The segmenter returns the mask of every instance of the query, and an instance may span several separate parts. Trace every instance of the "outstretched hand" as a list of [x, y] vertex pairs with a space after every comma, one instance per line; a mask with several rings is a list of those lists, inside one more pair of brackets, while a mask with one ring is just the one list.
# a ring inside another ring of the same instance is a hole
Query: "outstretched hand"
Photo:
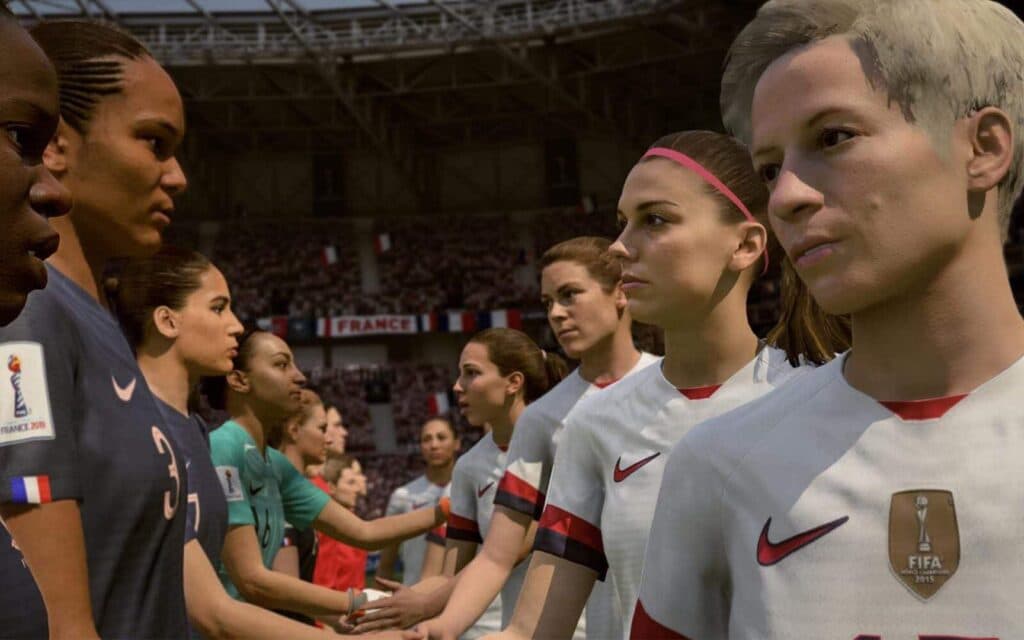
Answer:
[[430, 607], [431, 599], [429, 595], [418, 592], [399, 583], [377, 577], [377, 583], [394, 592], [390, 597], [377, 600], [371, 604], [372, 608], [357, 620], [349, 620], [355, 624], [353, 633], [361, 633], [389, 629], [406, 629], [436, 614]]

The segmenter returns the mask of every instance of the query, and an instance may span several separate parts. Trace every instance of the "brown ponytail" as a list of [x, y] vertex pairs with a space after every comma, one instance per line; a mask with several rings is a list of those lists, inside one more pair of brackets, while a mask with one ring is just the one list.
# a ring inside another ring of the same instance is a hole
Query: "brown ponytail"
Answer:
[[567, 375], [569, 370], [566, 361], [555, 353], [543, 351], [529, 336], [518, 330], [506, 328], [493, 328], [482, 331], [471, 338], [470, 342], [481, 344], [487, 349], [488, 357], [504, 377], [518, 371], [524, 376], [524, 396], [527, 404], [541, 397]]
[[785, 351], [791, 364], [799, 366], [801, 355], [807, 362], [819, 365], [829, 361], [837, 354], [849, 349], [852, 344], [852, 333], [848, 317], [828, 314], [816, 303], [799, 277], [788, 258], [782, 260], [780, 283], [780, 314], [778, 322], [767, 334], [766, 343]]
[[[687, 155], [712, 173], [740, 199], [757, 221], [763, 224], [768, 231], [768, 252], [771, 265], [781, 265], [780, 296], [781, 315], [777, 324], [769, 332], [766, 339], [768, 344], [785, 351], [790, 362], [796, 366], [801, 360], [820, 365], [850, 347], [851, 337], [848, 319], [827, 314], [817, 305], [779, 246], [767, 220], [768, 190], [754, 168], [748, 149], [742, 142], [728, 135], [709, 131], [686, 131], [665, 135], [650, 146], [669, 148]], [[709, 186], [707, 191], [718, 200], [724, 219], [740, 221], [746, 219], [737, 207], [720, 193]], [[762, 270], [764, 264], [759, 261], [752, 269]]]

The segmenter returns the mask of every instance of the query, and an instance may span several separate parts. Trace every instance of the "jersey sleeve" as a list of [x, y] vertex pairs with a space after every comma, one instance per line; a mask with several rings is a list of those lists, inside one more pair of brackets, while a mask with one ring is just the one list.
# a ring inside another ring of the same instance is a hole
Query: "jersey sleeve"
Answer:
[[211, 458], [227, 502], [229, 526], [246, 525], [255, 525], [255, 519], [252, 511], [247, 479], [241, 476], [245, 469], [244, 458], [245, 451], [244, 443], [233, 437], [225, 426], [210, 434]]
[[465, 462], [470, 459], [466, 456], [462, 456], [456, 463], [453, 473], [451, 485], [451, 510], [446, 530], [447, 539], [471, 542], [482, 544], [477, 517], [477, 505], [474, 485], [468, 474]]
[[553, 439], [554, 425], [547, 424], [542, 415], [530, 411], [529, 406], [518, 420], [508, 449], [506, 469], [499, 483], [494, 503], [514, 511], [528, 515], [536, 520], [540, 519], [545, 504], [548, 481], [553, 463]]
[[267, 453], [280, 480], [280, 489], [283, 508], [286, 519], [297, 529], [302, 530], [308, 529], [330, 500], [329, 496], [314, 485], [297, 470], [285, 456], [275, 449], [268, 448]]
[[56, 304], [50, 293], [44, 291], [33, 294], [21, 315], [9, 325], [0, 329], [0, 424], [0, 502], [30, 504], [81, 498], [77, 424], [74, 413], [77, 402], [76, 375], [80, 352], [78, 333], [63, 306]]
[[604, 486], [590, 438], [584, 423], [586, 416], [570, 414], [566, 421], [565, 430], [556, 454], [549, 484], [550, 491], [537, 531], [534, 548], [582, 565], [595, 571], [599, 579], [604, 580], [609, 565], [604, 551], [600, 520], [604, 502]]
[[405, 513], [409, 510], [408, 490], [404, 487], [399, 487], [390, 495], [385, 512], [385, 516], [392, 516]]
[[445, 545], [447, 536], [446, 525], [442, 524], [435, 528], [430, 530], [426, 535], [426, 540], [427, 542], [443, 546]]
[[720, 504], [721, 482], [705, 456], [696, 455], [684, 440], [677, 444], [666, 464], [646, 552], [638, 602], [635, 608], [630, 636], [634, 640], [653, 638], [669, 640], [726, 637], [728, 633], [726, 622], [728, 606], [723, 595], [728, 591], [728, 572], [723, 545]]

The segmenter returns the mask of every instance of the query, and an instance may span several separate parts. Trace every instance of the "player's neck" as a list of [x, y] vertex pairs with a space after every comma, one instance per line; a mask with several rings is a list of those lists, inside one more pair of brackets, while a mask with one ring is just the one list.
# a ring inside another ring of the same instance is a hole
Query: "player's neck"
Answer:
[[248, 404], [243, 404], [239, 407], [231, 407], [229, 412], [232, 420], [244, 428], [255, 442], [258, 449], [261, 453], [265, 452], [266, 442], [263, 422], [257, 417]]
[[582, 356], [580, 364], [580, 374], [583, 379], [591, 383], [606, 384], [622, 378], [636, 365], [640, 358], [640, 353], [634, 346], [630, 329], [630, 323], [622, 322], [613, 334], [590, 349]]
[[676, 388], [689, 388], [723, 383], [752, 360], [757, 352], [758, 340], [747, 320], [744, 291], [742, 296], [730, 296], [714, 307], [708, 315], [698, 319], [689, 318], [677, 325], [664, 327], [665, 355], [662, 368], [665, 378]]
[[1001, 254], [971, 260], [959, 259], [945, 269], [924, 288], [852, 315], [854, 347], [845, 365], [844, 375], [852, 386], [879, 400], [914, 400], [968, 393], [1004, 370], [1024, 355], [1024, 323], [1014, 302]]
[[525, 408], [525, 401], [519, 396], [517, 396], [508, 401], [508, 406], [501, 416], [496, 418], [490, 422], [492, 438], [499, 447], [507, 447], [511, 439], [514, 426], [520, 415]]
[[428, 466], [424, 474], [430, 483], [440, 486], [445, 486], [450, 483], [454, 464], [454, 459], [447, 464], [442, 466]]
[[188, 371], [183, 362], [174, 356], [173, 350], [162, 350], [157, 353], [143, 345], [138, 349], [137, 360], [144, 377], [153, 394], [162, 401], [184, 415], [188, 415], [188, 398], [192, 383]]
[[306, 466], [301, 454], [298, 450], [298, 448], [292, 445], [284, 445], [279, 450], [299, 472], [305, 476], [305, 470]]
[[76, 228], [73, 223], [73, 216], [70, 214], [65, 216], [51, 219], [50, 223], [60, 235], [61, 240], [57, 251], [47, 261], [103, 306], [108, 307], [102, 288], [103, 273], [109, 258], [104, 255], [99, 255], [95, 252], [87, 252]]
[[325, 464], [315, 464], [306, 466], [304, 472], [305, 477], [311, 479], [322, 476], [323, 471]]

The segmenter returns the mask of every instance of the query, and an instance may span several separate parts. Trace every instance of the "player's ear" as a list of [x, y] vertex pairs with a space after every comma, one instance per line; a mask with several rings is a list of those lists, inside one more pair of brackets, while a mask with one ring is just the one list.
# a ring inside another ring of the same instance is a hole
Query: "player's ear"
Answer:
[[242, 371], [236, 369], [226, 375], [226, 381], [229, 388], [235, 392], [244, 394], [250, 392], [250, 384], [247, 375]]
[[739, 235], [739, 240], [733, 252], [729, 266], [735, 273], [740, 273], [756, 264], [767, 249], [768, 234], [764, 226], [758, 222], [746, 221], [738, 225]]
[[616, 308], [620, 317], [628, 307], [628, 299], [625, 295], [621, 281], [615, 285], [614, 293]]
[[159, 306], [153, 312], [153, 321], [154, 327], [159, 334], [168, 339], [175, 339], [179, 336], [180, 330], [180, 324], [178, 314], [167, 306]]
[[521, 372], [516, 371], [507, 376], [506, 395], [514, 395], [524, 388], [525, 378]]
[[967, 136], [972, 148], [972, 154], [967, 163], [968, 189], [973, 192], [986, 192], [998, 186], [1008, 172], [1013, 159], [1013, 134], [1010, 121], [1005, 112], [998, 108], [989, 106], [981, 109], [967, 118]]
[[68, 157], [73, 145], [80, 141], [80, 135], [62, 119], [54, 136], [48, 144], [43, 153], [43, 162], [48, 171], [60, 180], [66, 173], [68, 166]]

